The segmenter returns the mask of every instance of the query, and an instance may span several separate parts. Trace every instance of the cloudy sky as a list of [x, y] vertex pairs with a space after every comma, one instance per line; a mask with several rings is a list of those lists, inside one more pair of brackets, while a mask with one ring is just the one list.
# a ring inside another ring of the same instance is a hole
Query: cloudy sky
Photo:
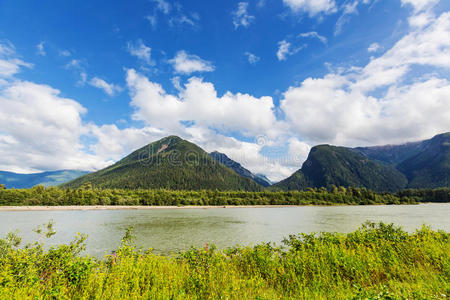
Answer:
[[392, 144], [429, 138], [436, 134], [450, 130], [450, 2], [442, 0], [350, 0], [276, 0], [234, 1], [205, 0], [187, 1], [151, 0], [116, 1], [57, 1], [0, 0], [0, 170], [24, 172], [64, 169], [95, 170], [105, 167], [137, 148], [168, 135], [178, 135], [199, 145], [208, 151], [219, 150], [254, 172], [263, 173], [273, 180], [283, 179], [302, 166], [311, 146], [324, 143], [349, 146]]

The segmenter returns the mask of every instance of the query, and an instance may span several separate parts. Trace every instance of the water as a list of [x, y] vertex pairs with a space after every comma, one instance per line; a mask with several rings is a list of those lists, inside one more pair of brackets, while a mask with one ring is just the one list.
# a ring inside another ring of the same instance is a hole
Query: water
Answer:
[[237, 245], [253, 245], [260, 242], [273, 242], [280, 243], [282, 239], [290, 234], [326, 231], [349, 232], [354, 230], [366, 220], [392, 222], [408, 231], [413, 231], [425, 223], [435, 229], [450, 231], [450, 203], [445, 204], [437, 204], [378, 206], [338, 206], [324, 207], [316, 206], [294, 207], [240, 208], [215, 208], [136, 210], [45, 211], [0, 211], [0, 236], [17, 229], [25, 242], [35, 241], [38, 237], [32, 230], [38, 225], [53, 219], [55, 223], [56, 235], [44, 242], [48, 245], [52, 245], [70, 242], [78, 232], [88, 234], [87, 253], [99, 257], [117, 248], [126, 228], [131, 225], [134, 227], [137, 238], [137, 244], [145, 248], [153, 248], [156, 253], [166, 254], [187, 249], [191, 246], [202, 247], [208, 242], [222, 248]]

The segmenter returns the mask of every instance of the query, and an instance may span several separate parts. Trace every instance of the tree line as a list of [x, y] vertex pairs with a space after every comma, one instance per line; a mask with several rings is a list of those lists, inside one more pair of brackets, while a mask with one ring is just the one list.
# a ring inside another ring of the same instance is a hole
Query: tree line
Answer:
[[93, 188], [90, 183], [86, 183], [81, 187], [76, 189], [38, 186], [28, 189], [8, 189], [0, 186], [0, 206], [34, 206], [43, 205], [47, 206], [70, 205], [133, 205], [156, 206], [177, 206], [192, 205], [197, 206], [208, 205], [213, 206], [236, 205], [331, 205], [335, 204], [360, 205], [383, 204], [413, 204], [427, 202], [450, 202], [450, 188], [405, 190], [394, 193], [383, 192], [379, 193], [363, 188], [341, 187], [333, 186], [329, 189], [323, 188], [309, 188], [305, 191], [233, 191], [201, 190], [197, 191], [185, 190], [151, 189], [138, 189], [134, 190], [124, 189], [103, 189]]

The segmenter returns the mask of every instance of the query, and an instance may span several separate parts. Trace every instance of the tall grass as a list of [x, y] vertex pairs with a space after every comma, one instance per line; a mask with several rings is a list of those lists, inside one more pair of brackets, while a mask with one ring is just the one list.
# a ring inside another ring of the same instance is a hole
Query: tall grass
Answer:
[[[411, 235], [392, 225], [366, 223], [350, 234], [329, 233], [292, 235], [285, 239], [282, 246], [263, 244], [252, 247], [237, 247], [219, 251], [213, 247], [206, 246], [202, 249], [191, 249], [173, 256], [162, 256], [134, 248], [132, 235], [128, 230], [118, 250], [100, 260], [87, 256], [79, 256], [84, 246], [85, 237], [79, 236], [70, 244], [44, 250], [40, 242], [19, 248], [20, 239], [13, 233], [0, 241], [0, 299], [34, 298], [119, 299], [125, 298], [144, 299], [365, 299], [444, 299], [450, 295], [450, 256], [449, 233], [433, 230], [425, 226]], [[51, 226], [39, 232], [43, 236], [52, 234]]]

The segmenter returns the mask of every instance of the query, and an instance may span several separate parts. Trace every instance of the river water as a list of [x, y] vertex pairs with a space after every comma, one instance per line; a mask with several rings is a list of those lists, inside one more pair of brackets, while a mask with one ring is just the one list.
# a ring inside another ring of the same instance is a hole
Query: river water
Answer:
[[367, 220], [376, 222], [381, 221], [396, 224], [411, 232], [425, 223], [435, 229], [450, 231], [450, 203], [440, 204], [365, 206], [331, 206], [277, 207], [255, 208], [210, 208], [135, 210], [78, 210], [56, 211], [0, 211], [0, 235], [3, 236], [10, 231], [18, 230], [25, 243], [35, 241], [39, 238], [33, 231], [37, 226], [52, 219], [55, 223], [56, 234], [45, 242], [47, 246], [70, 242], [78, 232], [88, 234], [87, 253], [99, 257], [116, 249], [127, 227], [132, 225], [137, 238], [137, 244], [145, 248], [153, 248], [156, 253], [166, 254], [187, 249], [191, 246], [202, 247], [207, 243], [214, 244], [221, 248], [237, 245], [253, 245], [260, 242], [279, 242], [290, 234], [326, 231], [333, 232], [351, 232]]

